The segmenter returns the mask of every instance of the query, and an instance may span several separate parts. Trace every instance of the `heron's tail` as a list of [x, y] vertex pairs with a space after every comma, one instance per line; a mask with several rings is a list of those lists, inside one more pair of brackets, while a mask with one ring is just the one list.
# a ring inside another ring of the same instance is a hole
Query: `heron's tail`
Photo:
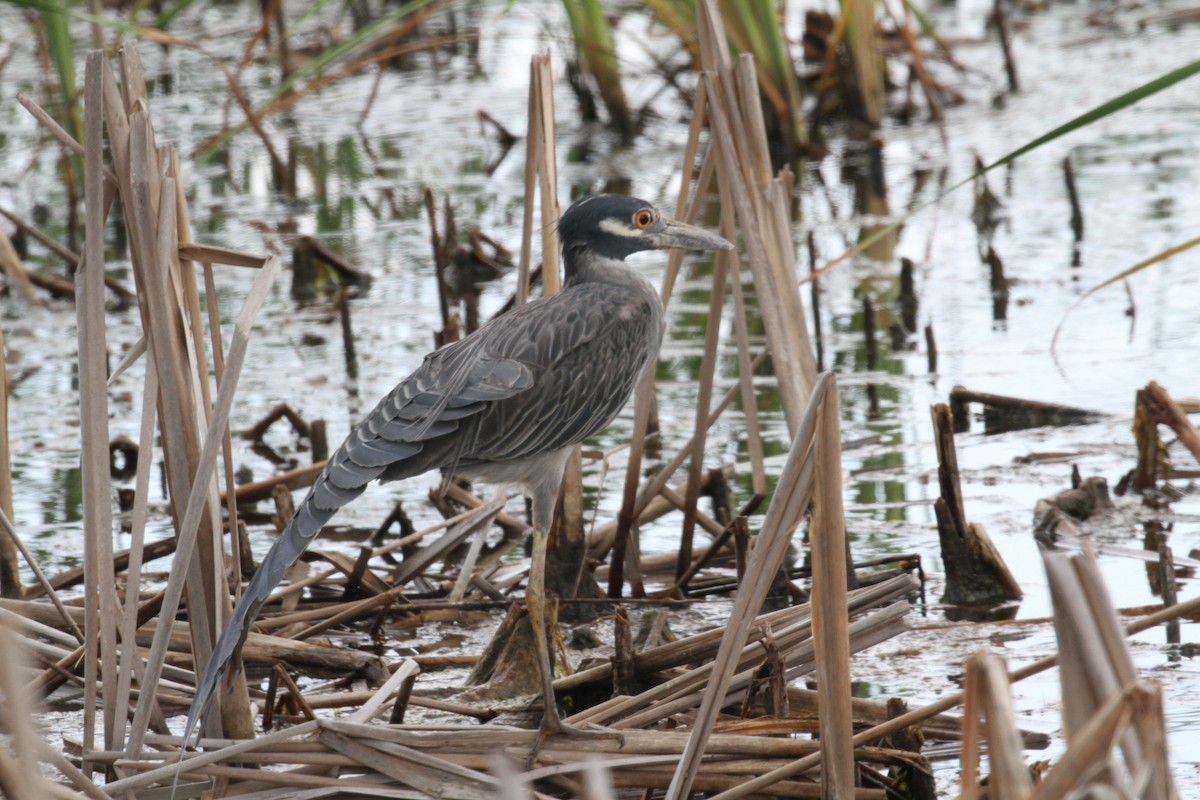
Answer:
[[319, 503], [323, 481], [319, 479], [316, 485], [264, 558], [223, 628], [203, 672], [197, 681], [196, 690], [187, 718], [182, 743], [184, 750], [189, 745], [199, 723], [206, 718], [208, 707], [234, 654], [239, 651], [261, 607], [281, 581], [285, 572], [301, 555], [339, 507], [362, 491], [362, 486], [349, 497], [346, 489], [338, 489], [340, 503], [327, 509]]

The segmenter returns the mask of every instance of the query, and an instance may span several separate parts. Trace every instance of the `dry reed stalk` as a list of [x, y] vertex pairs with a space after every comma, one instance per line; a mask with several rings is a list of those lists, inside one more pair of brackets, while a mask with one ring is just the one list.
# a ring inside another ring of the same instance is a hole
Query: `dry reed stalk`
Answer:
[[967, 658], [962, 692], [963, 696], [964, 716], [962, 738], [960, 750], [960, 774], [959, 778], [960, 800], [979, 800], [980, 752], [983, 742], [980, 722], [984, 718], [982, 681], [987, 677], [975, 661], [977, 653]]
[[[487, 535], [487, 528], [481, 527], [475, 534], [471, 541], [468, 551], [462, 562], [458, 576], [448, 597], [449, 602], [461, 602], [464, 598], [472, 578]], [[579, 511], [582, 515], [582, 506]]]
[[[663, 497], [663, 489], [678, 468], [686, 459], [692, 448], [693, 440], [689, 439], [680, 448], [672, 458], [638, 489], [634, 509], [638, 523], [646, 522], [668, 513], [672, 504]], [[593, 558], [603, 558], [619, 539], [621, 528], [621, 517], [617, 520], [600, 526], [593, 530], [589, 538], [589, 555]], [[707, 427], [711, 428], [738, 395], [742, 388], [740, 384], [729, 389], [707, 418]], [[764, 362], [767, 355], [765, 351], [757, 355], [751, 366], [751, 371]]]
[[[14, 518], [11, 461], [9, 444], [8, 401], [9, 384], [4, 342], [3, 326], [0, 324], [0, 512], [10, 520]], [[6, 530], [0, 530], [0, 597], [11, 598], [20, 598], [23, 592], [19, 568], [19, 556], [15, 538]]]
[[[163, 415], [163, 443], [176, 520], [195, 527], [207, 505], [200, 559], [191, 559], [192, 537], [182, 528], [178, 556], [188, 568], [192, 631], [201, 639], [212, 639], [203, 610], [224, 599], [223, 561], [219, 539], [220, 521], [211, 474], [213, 458], [201, 450], [200, 432], [206, 428], [208, 400], [202, 331], [195, 274], [179, 260], [178, 222], [186, 222], [186, 213], [177, 210], [177, 163], [168, 149], [160, 152], [153, 142], [140, 64], [134, 47], [128, 46], [121, 51], [123, 86], [118, 88], [103, 54], [90, 56], [87, 82], [89, 120], [87, 153], [91, 153], [88, 172], [89, 249], [84, 261], [103, 255], [104, 169], [99, 160], [103, 119], [107, 119], [113, 159], [121, 187], [144, 328], [162, 391], [157, 395]], [[90, 312], [89, 342], [103, 344], [103, 280], [83, 281], [92, 274], [82, 267], [80, 293], [81, 337]], [[97, 589], [104, 623], [101, 657], [107, 674], [116, 676], [116, 604], [111, 582], [107, 592]], [[106, 698], [105, 707], [115, 715], [137, 665], [122, 665], [122, 678], [106, 683], [114, 695]], [[220, 440], [225, 423], [220, 406], [231, 402], [234, 379], [221, 381], [221, 393], [207, 438]], [[159, 721], [162, 715], [146, 703], [151, 694], [141, 694], [130, 740], [134, 750], [151, 714]], [[168, 626], [162, 626], [143, 679], [153, 686], [162, 667]], [[178, 604], [180, 576], [173, 576], [174, 596], [169, 582], [164, 611], [171, 618]], [[243, 314], [231, 348], [231, 357], [239, 348], [244, 352], [249, 323]], [[265, 292], [264, 275], [272, 277], [278, 266], [267, 263], [256, 284], [259, 305]], [[94, 574], [113, 560], [110, 552], [92, 560]], [[91, 396], [105, 398], [102, 368], [98, 386], [89, 386]], [[104, 474], [107, 479], [107, 436], [103, 436]], [[114, 715], [105, 728], [115, 733], [118, 723]], [[192, 648], [203, 656], [206, 650], [194, 640]], [[108, 510], [107, 491], [99, 505]], [[130, 632], [130, 616], [125, 616], [126, 635]], [[81, 359], [88, 353], [81, 338]]]
[[[153, 456], [152, 444], [155, 430], [156, 412], [154, 402], [143, 402], [139, 440], [144, 446], [139, 446], [135, 473], [134, 504], [132, 512], [129, 562], [126, 571], [126, 586], [137, 587], [141, 585], [141, 570], [145, 553], [145, 531], [149, 513], [149, 490]], [[126, 643], [135, 642], [142, 612], [137, 603], [127, 597], [121, 622], [122, 656], [117, 690], [114, 702], [118, 708], [128, 709], [134, 671], [142, 683], [146, 666], [141, 658], [128, 651]], [[156, 398], [158, 389], [157, 373], [152, 363], [147, 360], [143, 388], [143, 398]], [[162, 715], [160, 710], [151, 709], [157, 728]]]
[[498, 788], [498, 780], [488, 774], [467, 768], [427, 752], [421, 752], [390, 742], [377, 739], [371, 734], [376, 728], [368, 728], [357, 736], [326, 729], [322, 730], [320, 741], [339, 753], [350, 757], [363, 766], [381, 773], [402, 785], [406, 785], [435, 796], [459, 797], [463, 800], [490, 800]]
[[540, 190], [542, 229], [542, 278], [544, 294], [556, 293], [560, 287], [558, 240], [556, 223], [560, 216], [557, 175], [555, 120], [553, 100], [553, 78], [549, 53], [535, 56], [533, 60], [533, 77], [536, 88], [532, 96], [537, 107], [536, 119], [539, 145], [537, 158]]
[[405, 682], [417, 676], [420, 672], [419, 666], [412, 659], [405, 659], [400, 666], [376, 692], [353, 713], [344, 718], [346, 722], [362, 724], [367, 722], [380, 712], [385, 704], [399, 689]]
[[[542, 225], [542, 278], [543, 296], [556, 293], [561, 287], [557, 222], [561, 215], [558, 192], [555, 114], [553, 92], [553, 77], [549, 53], [534, 56], [531, 63], [530, 119], [535, 123], [537, 137], [536, 158]], [[570, 552], [571, 548], [563, 548], [562, 542], [580, 542], [584, 536], [583, 472], [581, 446], [576, 445], [568, 457], [560, 490], [561, 503], [558, 519], [559, 550]], [[527, 159], [532, 157], [527, 149]]]
[[[626, 556], [633, 562], [639, 557], [638, 548], [628, 548], [630, 538], [637, 539], [637, 528], [649, 497], [643, 502], [639, 489], [648, 425], [656, 400], [655, 369], [648, 369], [639, 382], [634, 392], [634, 418], [623, 490], [622, 505], [615, 523], [614, 556], [610, 573], [608, 596], [621, 597]], [[690, 165], [694, 165], [705, 120], [704, 109], [704, 88], [700, 85], [685, 146], [683, 163], [688, 166], [682, 172], [676, 207], [676, 217], [693, 223], [700, 207], [699, 199], [707, 192], [714, 170], [714, 164], [707, 154], [697, 183], [696, 200], [689, 204], [691, 177]], [[677, 250], [671, 250], [659, 295], [664, 307], [668, 307], [683, 254]], [[631, 563], [631, 575], [638, 576], [637, 564]], [[693, 446], [689, 443], [686, 453]]]
[[[1095, 783], [1101, 783], [1106, 775], [1110, 782], [1114, 773], [1105, 769], [1115, 740], [1122, 738], [1122, 732], [1131, 730], [1139, 708], [1156, 710], [1158, 714], [1158, 727], [1161, 731], [1161, 689], [1155, 684], [1145, 681], [1135, 681], [1100, 705], [1090, 719], [1077, 731], [1073, 742], [1051, 770], [1045, 774], [1029, 796], [1031, 800], [1058, 800], [1069, 796], [1090, 778]], [[1177, 798], [1166, 763], [1164, 747], [1159, 754], [1145, 762], [1130, 764], [1131, 786], [1106, 788], [1105, 792], [1116, 792], [1123, 788], [1133, 791], [1128, 796], [1151, 798]], [[1094, 786], [1093, 791], [1102, 791], [1099, 786]]]
[[848, 18], [846, 29], [846, 42], [853, 64], [857, 93], [862, 105], [861, 111], [866, 122], [873, 127], [878, 127], [882, 120], [884, 107], [884, 75], [885, 69], [879, 48], [874, 0], [843, 0], [841, 13]]
[[108, 424], [107, 353], [105, 328], [104, 263], [103, 145], [102, 90], [99, 69], [103, 53], [89, 53], [85, 87], [85, 198], [87, 231], [84, 256], [75, 274], [81, 429], [81, 471], [85, 556], [85, 679], [84, 740], [87, 750], [95, 747], [95, 716], [99, 681], [98, 666], [108, 678], [103, 705], [103, 748], [112, 750], [123, 737], [125, 714], [118, 715], [115, 696], [117, 668], [116, 625], [119, 604], [109, 568], [112, 562], [112, 529], [111, 486]]
[[544, 294], [556, 292], [560, 281], [558, 268], [557, 231], [552, 223], [559, 218], [552, 79], [549, 54], [536, 54], [531, 58], [526, 141], [526, 157], [524, 177], [524, 210], [516, 303], [521, 304], [527, 301], [530, 287], [534, 197], [536, 191], [541, 201], [542, 237], [542, 280]]
[[[711, 404], [721, 327], [720, 322], [725, 302], [727, 278], [731, 259], [728, 251], [720, 251], [715, 255], [703, 352], [697, 383], [697, 403], [689, 464], [687, 486], [683, 510], [684, 516], [675, 574], [677, 583], [687, 572], [692, 560], [693, 541], [702, 474], [704, 470], [704, 455], [706, 440], [708, 410]], [[718, 535], [725, 526], [718, 526]]]
[[714, 0], [704, 0], [698, 4], [698, 26], [711, 129], [721, 184], [729, 184], [755, 281], [772, 359], [779, 381], [790, 432], [794, 434], [817, 375], [799, 293], [790, 226], [791, 198], [789, 177], [772, 177], [765, 128], [752, 58], [743, 54], [736, 69], [731, 69], [723, 24]]
[[[219, 300], [212, 260], [201, 260], [203, 265], [204, 287], [214, 377], [218, 385], [224, 382], [225, 368]], [[179, 232], [179, 262], [185, 275], [192, 272], [192, 259], [183, 254], [192, 242], [183, 182], [178, 180], [176, 204], [179, 216], [177, 224]], [[225, 425], [222, 454], [226, 496], [234, 496], [236, 489], [235, 470], [230, 429]], [[241, 575], [240, 549], [236, 544], [236, 533], [239, 528], [238, 510], [235, 502], [227, 506], [227, 523], [231, 540], [231, 568], [234, 575]], [[201, 331], [204, 326], [199, 322], [198, 301], [194, 276], [192, 280], [184, 280], [192, 295], [193, 324], [194, 330]], [[182, 174], [177, 151], [171, 153], [171, 170], [176, 175]], [[213, 505], [210, 510], [216, 517], [214, 524], [221, 531], [220, 505]], [[205, 409], [211, 408], [207, 381], [201, 381], [205, 392]], [[222, 561], [223, 547], [219, 547], [215, 559]], [[198, 353], [203, 356], [204, 349], [197, 338]], [[259, 268], [265, 265], [265, 261], [259, 264]]]
[[538, 84], [538, 69], [535, 56], [530, 65], [530, 82], [527, 109], [526, 157], [524, 171], [524, 194], [521, 243], [519, 251], [518, 268], [518, 281], [514, 297], [516, 305], [522, 305], [528, 301], [531, 286], [532, 264], [532, 248], [534, 209], [534, 196], [537, 184], [537, 153], [541, 146], [540, 137], [540, 128], [538, 124], [539, 105], [535, 100], [535, 88]]
[[[756, 395], [753, 379], [756, 363], [751, 356], [746, 305], [739, 267], [739, 259], [733, 259], [730, 281], [734, 303], [735, 334], [737, 345], [738, 379], [747, 436], [747, 454], [751, 468], [751, 483], [752, 497], [746, 506], [756, 506], [767, 495], [767, 487], [762, 438], [759, 421]], [[721, 232], [727, 239], [734, 240], [736, 228], [732, 198], [728, 186], [723, 183], [719, 185], [721, 197]]]
[[[115, 796], [145, 788], [160, 782], [169, 782], [174, 779], [180, 760], [185, 770], [200, 768], [224, 760], [236, 761], [231, 757], [247, 753], [270, 749], [276, 744], [309, 735], [319, 729], [317, 721], [311, 721], [285, 729], [266, 734], [256, 739], [247, 739], [222, 749], [199, 753], [184, 753], [181, 758], [172, 758], [164, 765], [151, 770], [106, 784], [105, 789], [108, 793]], [[136, 762], [137, 755], [136, 751], [131, 757]]]
[[809, 533], [812, 562], [812, 627], [817, 660], [818, 709], [821, 726], [823, 796], [829, 798], [845, 797], [856, 783], [853, 757], [853, 722], [851, 710], [850, 646], [847, 594], [848, 547], [845, 535], [839, 414], [835, 379], [831, 377], [826, 392], [820, 397], [814, 389], [813, 402], [819, 404], [820, 417], [813, 446], [816, 463], [815, 488]]
[[[671, 692], [664, 697], [660, 697], [653, 706], [619, 720], [621, 727], [639, 727], [655, 723], [698, 706], [707, 694], [706, 686], [711, 679], [711, 671], [706, 664], [662, 685]], [[909, 629], [904, 619], [909, 610], [908, 603], [897, 603], [854, 623], [850, 628], [854, 653], [891, 638]], [[779, 632], [776, 636], [781, 651], [786, 651], [787, 679], [794, 680], [813, 671], [815, 664], [813, 641], [806, 627]], [[763, 645], [759, 644], [744, 651], [727, 688], [721, 707], [743, 702], [758, 676], [759, 670], [766, 656]]]
[[0, 510], [0, 525], [9, 539], [17, 548], [35, 576], [39, 584], [51, 601], [58, 613], [59, 617], [80, 643], [86, 641], [83, 633], [78, 627], [75, 620], [41, 569], [33, 554], [19, 537], [12, 522], [6, 513]]
[[[1050, 552], [1042, 552], [1055, 610], [1054, 621], [1059, 647], [1060, 675], [1066, 738], [1069, 745], [1074, 732], [1091, 718], [1099, 705], [1136, 679], [1136, 672], [1120, 634], [1120, 627], [1099, 575], [1088, 571], [1087, 564], [1094, 559], [1085, 545], [1084, 553], [1071, 556]], [[1128, 738], [1123, 742], [1128, 760], [1140, 761], [1143, 757], [1136, 739]]]
[[979, 773], [979, 754], [985, 742], [988, 748], [990, 773], [988, 793], [999, 800], [1026, 800], [1032, 788], [1032, 780], [1022, 757], [1023, 746], [1013, 713], [1007, 672], [1002, 658], [992, 653], [981, 651], [966, 658], [966, 678], [964, 686], [964, 730], [960, 759], [961, 765], [960, 800], [976, 800], [980, 796]]
[[43, 302], [41, 297], [35, 292], [31, 277], [6, 232], [0, 229], [0, 272], [3, 272], [9, 284], [17, 289], [27, 303], [34, 305], [39, 305]]
[[44, 782], [38, 771], [38, 759], [34, 753], [32, 739], [38, 735], [34, 730], [23, 682], [19, 674], [25, 654], [18, 635], [7, 620], [0, 622], [0, 648], [7, 654], [0, 662], [0, 695], [4, 696], [0, 708], [0, 723], [6, 735], [8, 749], [0, 746], [0, 794], [14, 798], [32, 798], [42, 789]]
[[821, 404], [829, 401], [836, 381], [827, 373], [818, 378], [809, 407], [802, 419], [751, 557], [747, 583], [738, 594], [723, 636], [720, 649], [713, 663], [713, 677], [697, 716], [688, 747], [682, 756], [667, 796], [671, 800], [682, 800], [689, 792], [693, 776], [703, 756], [704, 748], [732, 677], [732, 669], [745, 641], [752, 621], [781, 565], [792, 536], [812, 498], [815, 463], [808, 456], [815, 438]]
[[[541, 276], [544, 296], [557, 292], [561, 286], [556, 222], [560, 216], [557, 182], [555, 116], [553, 100], [553, 78], [549, 54], [536, 54], [531, 59], [525, 175], [525, 199], [516, 301], [518, 305], [527, 301], [530, 287], [531, 245], [533, 234], [533, 196], [536, 189], [540, 199], [542, 256]], [[559, 535], [570, 542], [583, 537], [583, 481], [581, 448], [576, 446], [567, 460], [561, 490], [562, 505], [559, 517]]]
[[[853, 741], [856, 746], [862, 746], [943, 713], [961, 704], [965, 698], [963, 692], [956, 692], [924, 706], [876, 725], [855, 735]], [[786, 766], [774, 770], [714, 796], [713, 800], [734, 800], [762, 790], [778, 781], [802, 774], [819, 765], [820, 755], [802, 757]], [[1200, 596], [1142, 617], [1124, 627], [1124, 636], [1128, 637], [1170, 621], [1200, 613]], [[1055, 653], [1016, 669], [1008, 675], [1011, 684], [1042, 672], [1057, 665], [1059, 657]]]
[[[1100, 707], [1112, 698], [1126, 700], [1137, 681], [1136, 669], [1121, 633], [1121, 628], [1091, 549], [1085, 546], [1083, 553], [1068, 556], [1049, 552], [1042, 553], [1055, 607], [1055, 625], [1060, 647], [1060, 664], [1065, 728], [1069, 751], [1077, 745], [1080, 733], [1106, 712]], [[1084, 749], [1092, 753], [1091, 761], [1098, 765], [1109, 763], [1113, 740], [1120, 744], [1125, 770], [1105, 770], [1102, 780], [1114, 790], [1157, 800], [1176, 797], [1167, 757], [1160, 702], [1150, 701], [1140, 703], [1145, 708], [1158, 708], [1158, 713], [1141, 713], [1134, 723], [1120, 725], [1120, 735], [1103, 739], [1101, 751], [1094, 742]], [[1151, 785], [1139, 786], [1141, 775], [1149, 774], [1157, 776]]]

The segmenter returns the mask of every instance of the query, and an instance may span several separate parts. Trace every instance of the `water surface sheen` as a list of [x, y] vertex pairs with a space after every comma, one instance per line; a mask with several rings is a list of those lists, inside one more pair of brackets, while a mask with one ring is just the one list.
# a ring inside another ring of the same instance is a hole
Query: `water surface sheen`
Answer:
[[[1030, 523], [1035, 500], [1068, 487], [1071, 464], [1114, 485], [1135, 459], [1129, 421], [1135, 390], [1155, 379], [1178, 397], [1197, 395], [1200, 254], [1183, 254], [1075, 306], [1090, 286], [1194, 235], [1200, 214], [1200, 112], [1193, 80], [1021, 158], [987, 177], [1003, 206], [990, 241], [1011, 280], [1005, 318], [998, 321], [968, 186], [929, 206], [942, 189], [969, 177], [976, 153], [987, 163], [1095, 105], [1181, 65], [1183, 57], [1200, 51], [1200, 26], [1138, 25], [1142, 7], [1094, 9], [1066, 4], [1017, 18], [1014, 42], [1023, 90], [1005, 97], [998, 44], [983, 37], [987, 2], [930, 10], [968, 72], [933, 63], [938, 78], [962, 90], [967, 103], [948, 110], [945, 125], [886, 123], [879, 135], [886, 198], [867, 198], [863, 149], [836, 129], [830, 133], [831, 155], [798, 175], [796, 242], [811, 232], [823, 259], [857, 241], [864, 226], [925, 205], [891, 241], [832, 271], [820, 282], [826, 360], [840, 375], [844, 438], [859, 443], [844, 454], [846, 500], [855, 556], [920, 553], [936, 599], [943, 583], [931, 502], [938, 492], [928, 410], [955, 386], [1082, 406], [1111, 416], [1087, 426], [985, 436], [978, 422], [958, 441], [967, 516], [987, 528], [1027, 593], [1015, 625], [922, 629], [857, 658], [864, 694], [906, 694], [912, 706], [954, 689], [961, 659], [982, 645], [1001, 650], [1015, 667], [1052, 650], [1051, 607]], [[245, 429], [277, 402], [288, 402], [307, 418], [325, 418], [332, 442], [423, 357], [440, 325], [422, 193], [426, 185], [454, 202], [460, 231], [476, 226], [516, 251], [520, 235], [523, 169], [521, 145], [487, 174], [500, 149], [474, 116], [484, 110], [515, 133], [524, 133], [529, 56], [547, 49], [555, 55], [561, 201], [583, 192], [617, 188], [670, 206], [677, 191], [689, 106], [654, 74], [651, 58], [671, 55], [671, 46], [634, 13], [621, 22], [620, 51], [634, 105], [654, 99], [655, 118], [632, 146], [621, 148], [599, 128], [581, 124], [563, 76], [566, 28], [555, 3], [485, 3], [455, 13], [459, 31], [479, 31], [477, 41], [411, 57], [409, 68], [347, 78], [266, 122], [272, 142], [299, 163], [296, 198], [275, 191], [261, 141], [246, 132], [184, 169], [196, 240], [287, 257], [296, 233], [315, 234], [375, 277], [371, 290], [353, 302], [359, 376], [347, 378], [337, 315], [327, 301], [298, 307], [283, 275], [259, 317], [235, 411], [235, 428]], [[10, 407], [17, 524], [49, 573], [81, 563], [74, 312], [59, 300], [36, 309], [9, 295], [2, 304], [12, 388]], [[211, 58], [196, 51], [143, 46], [158, 136], [187, 154], [240, 114]], [[26, 217], [44, 203], [51, 233], [62, 233], [61, 191], [52, 152], [12, 94], [33, 91], [39, 75], [32, 54], [20, 52], [5, 68], [1, 174], [0, 205]], [[665, 450], [672, 453], [690, 435], [710, 282], [707, 264], [689, 261], [672, 300], [672, 322], [658, 377]], [[1164, 646], [1162, 631], [1150, 631], [1133, 644], [1137, 667], [1166, 685], [1172, 756], [1184, 795], [1200, 791], [1200, 712], [1195, 661]], [[1102, 545], [1141, 548], [1143, 522], [1156, 518], [1172, 526], [1171, 546], [1180, 555], [1196, 546], [1200, 508], [1186, 483], [1184, 498], [1156, 516], [1129, 497], [1118, 498], [1116, 514], [1086, 527]], [[177, 30], [232, 63], [257, 24], [250, 7], [223, 6], [179, 18]], [[915, 262], [920, 326], [934, 325], [940, 371], [928, 375], [923, 338], [910, 337], [913, 349], [892, 350], [884, 335], [893, 318], [900, 256]], [[437, 518], [423, 500], [433, 477], [370, 491], [336, 519], [339, 526], [370, 528], [401, 498], [419, 523]], [[1057, 677], [1052, 673], [1014, 688], [1021, 724], [1056, 733]], [[1105, 553], [1100, 564], [1118, 607], [1156, 603], [1140, 562]], [[113, 384], [111, 432], [136, 438], [143, 374], [136, 366]], [[746, 458], [742, 419], [733, 413], [717, 423], [706, 456], [711, 465]], [[617, 450], [588, 493], [598, 520], [616, 511], [624, 454]], [[1070, 157], [1086, 222], [1078, 266], [1072, 266], [1070, 215], [1061, 164]], [[759, 379], [773, 468], [781, 466], [788, 442], [769, 379]], [[219, 268], [222, 315], [231, 320], [252, 277], [243, 269]], [[875, 371], [866, 371], [861, 294], [874, 298], [882, 353]], [[267, 99], [279, 81], [273, 66], [256, 62], [241, 83], [256, 105]], [[135, 312], [114, 313], [108, 337], [114, 360], [137, 339]], [[674, 549], [678, 523], [669, 519], [642, 532], [647, 551]], [[515, 284], [511, 276], [485, 288], [481, 301], [485, 317], [504, 303]], [[304, 446], [281, 428], [269, 441], [285, 457], [308, 463]], [[627, 440], [628, 412], [593, 445], [605, 450]], [[261, 478], [275, 468], [240, 442], [239, 460]], [[660, 281], [665, 259], [657, 254], [634, 257], [654, 282]], [[1047, 451], [1070, 455], [1035, 467], [1013, 459]], [[934, 602], [916, 624], [942, 624], [945, 611]], [[729, 385], [736, 354], [722, 356], [723, 385]], [[150, 534], [167, 535], [166, 515], [156, 514]], [[0, 22], [21, 25], [14, 8], [2, 6]], [[33, 266], [61, 267], [35, 248]], [[953, 767], [938, 774], [943, 793], [954, 783]], [[877, 414], [868, 410], [869, 385], [880, 399]], [[1181, 596], [1195, 594], [1195, 580], [1184, 579]], [[1061, 322], [1056, 363], [1049, 344]], [[120, 256], [109, 267], [128, 282]], [[1185, 625], [1183, 641], [1197, 639], [1196, 625]], [[788, 33], [800, 37], [799, 15]]]

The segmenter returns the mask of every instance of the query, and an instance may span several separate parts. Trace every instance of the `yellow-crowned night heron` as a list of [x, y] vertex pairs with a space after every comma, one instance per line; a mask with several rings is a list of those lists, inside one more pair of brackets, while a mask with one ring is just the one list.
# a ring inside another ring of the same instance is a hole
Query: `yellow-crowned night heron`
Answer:
[[597, 195], [575, 202], [558, 223], [565, 272], [564, 289], [496, 318], [465, 339], [432, 353], [358, 424], [328, 462], [294, 516], [262, 562], [233, 611], [198, 682], [183, 738], [186, 746], [244, 635], [286, 570], [299, 557], [337, 510], [360, 495], [371, 480], [392, 481], [434, 469], [491, 483], [519, 485], [532, 502], [533, 545], [532, 566], [527, 585], [527, 604], [535, 640], [539, 644], [545, 731], [563, 730], [555, 705], [544, 621], [544, 566], [546, 542], [568, 454], [573, 447], [606, 427], [624, 406], [643, 371], [654, 364], [664, 335], [664, 310], [653, 286], [623, 261], [629, 255], [644, 250], [678, 248], [698, 250], [730, 249], [730, 242], [703, 229], [666, 219], [649, 203], [626, 195]]

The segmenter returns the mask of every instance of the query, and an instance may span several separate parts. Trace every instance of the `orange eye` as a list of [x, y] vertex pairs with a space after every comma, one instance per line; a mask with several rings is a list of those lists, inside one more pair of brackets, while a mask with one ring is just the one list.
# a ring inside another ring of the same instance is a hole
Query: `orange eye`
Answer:
[[649, 226], [654, 220], [654, 216], [651, 210], [647, 209], [642, 209], [635, 213], [633, 220], [635, 224], [639, 229], [643, 229]]

